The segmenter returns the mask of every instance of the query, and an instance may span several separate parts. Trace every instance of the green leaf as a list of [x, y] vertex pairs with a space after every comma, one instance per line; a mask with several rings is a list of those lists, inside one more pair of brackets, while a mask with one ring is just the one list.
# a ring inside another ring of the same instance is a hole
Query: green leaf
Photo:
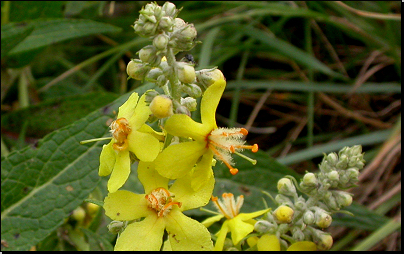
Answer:
[[20, 23], [10, 23], [1, 26], [1, 59], [7, 55], [9, 51], [13, 49], [15, 47], [22, 41], [34, 30], [34, 26], [32, 24]]
[[80, 229], [85, 233], [85, 234], [88, 240], [90, 251], [113, 251], [113, 247], [110, 242], [100, 235], [99, 235], [95, 233], [90, 230], [83, 228]]
[[[96, 186], [100, 179], [98, 175], [99, 157], [101, 150], [101, 146], [105, 141], [80, 145], [79, 141], [83, 140], [102, 137], [108, 133], [107, 119], [114, 117], [112, 111], [117, 111], [119, 106], [128, 98], [130, 94], [125, 94], [111, 104], [95, 111], [86, 117], [48, 135], [39, 143], [37, 149], [28, 147], [22, 150], [12, 152], [6, 157], [2, 157], [1, 166], [1, 188], [2, 192], [1, 199], [1, 234], [8, 247], [2, 250], [28, 250], [43, 239], [63, 223], [64, 219], [69, 216], [70, 212], [83, 202]], [[141, 86], [138, 92], [143, 94], [150, 86]]]
[[33, 32], [23, 41], [16, 47], [9, 52], [10, 55], [18, 54], [36, 49], [56, 43], [66, 40], [101, 33], [113, 33], [120, 32], [122, 28], [116, 27], [111, 25], [90, 20], [58, 19], [49, 19], [45, 20], [34, 20], [27, 23], [35, 27]]
[[10, 22], [17, 22], [31, 20], [39, 18], [62, 18], [63, 16], [62, 14], [63, 6], [66, 3], [63, 1], [11, 1], [10, 16]]

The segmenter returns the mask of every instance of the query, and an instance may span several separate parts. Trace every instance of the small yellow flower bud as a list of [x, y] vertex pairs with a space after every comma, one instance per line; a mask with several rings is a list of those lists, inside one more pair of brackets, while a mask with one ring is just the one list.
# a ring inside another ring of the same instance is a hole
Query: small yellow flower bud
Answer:
[[319, 237], [317, 245], [318, 250], [324, 250], [322, 251], [328, 250], [332, 247], [333, 243], [333, 239], [331, 235], [327, 234], [323, 234]]
[[188, 84], [193, 82], [194, 81], [196, 76], [194, 67], [187, 64], [181, 64], [180, 62], [178, 69], [177, 67], [177, 71], [178, 79], [182, 82]]
[[331, 225], [332, 221], [332, 217], [328, 214], [325, 212], [316, 212], [316, 225], [323, 229], [326, 228], [327, 228]]
[[164, 50], [167, 46], [169, 39], [167, 35], [163, 34], [160, 34], [154, 38], [153, 41], [153, 45], [159, 50]]
[[100, 206], [97, 205], [93, 203], [88, 203], [87, 206], [87, 210], [90, 215], [92, 215], [96, 214], [100, 207]]
[[150, 47], [145, 47], [140, 50], [139, 53], [139, 59], [143, 62], [147, 63], [151, 62], [152, 58], [156, 57], [155, 56], [156, 51], [152, 47], [148, 46]]
[[293, 209], [287, 206], [279, 206], [274, 212], [273, 214], [276, 219], [281, 223], [289, 223], [292, 221], [294, 213]]
[[327, 174], [328, 179], [332, 181], [339, 181], [339, 175], [338, 171], [334, 170], [328, 173]]
[[158, 118], [165, 118], [171, 116], [173, 113], [173, 107], [172, 100], [166, 96], [164, 95], [159, 95], [155, 97], [154, 98], [150, 104], [150, 109], [154, 116], [156, 116]]
[[295, 192], [296, 194], [296, 189], [294, 185], [290, 179], [286, 178], [283, 178], [279, 180], [277, 184], [277, 188], [280, 194], [289, 195], [293, 195]]
[[127, 72], [128, 76], [136, 80], [143, 80], [143, 79], [151, 68], [152, 67], [146, 66], [143, 64], [132, 60], [132, 61], [129, 62], [127, 66]]
[[86, 215], [86, 213], [84, 209], [80, 206], [76, 208], [73, 212], [71, 216], [73, 219], [80, 222], [83, 221]]

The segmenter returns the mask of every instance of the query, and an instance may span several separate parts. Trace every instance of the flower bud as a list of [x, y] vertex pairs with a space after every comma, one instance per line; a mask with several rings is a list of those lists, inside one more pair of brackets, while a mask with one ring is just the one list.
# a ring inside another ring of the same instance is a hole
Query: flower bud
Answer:
[[112, 221], [111, 223], [107, 225], [107, 227], [109, 231], [110, 232], [114, 234], [118, 234], [124, 227], [124, 222], [120, 221]]
[[220, 79], [226, 80], [223, 74], [219, 69], [215, 68], [213, 69], [203, 69], [199, 71], [196, 71], [196, 74], [197, 84], [201, 86], [205, 89], [207, 88], [215, 82]]
[[286, 196], [282, 194], [277, 194], [279, 195], [276, 195], [275, 199], [278, 204], [283, 205], [287, 205], [291, 207], [294, 207], [294, 205], [292, 201]]
[[328, 162], [330, 166], [335, 166], [338, 161], [338, 157], [336, 153], [331, 153], [327, 155], [327, 162]]
[[154, 98], [150, 104], [150, 109], [154, 116], [161, 119], [161, 118], [165, 118], [171, 116], [173, 113], [173, 107], [172, 100], [165, 95], [159, 95], [155, 97]]
[[184, 114], [190, 116], [191, 116], [191, 114], [190, 110], [186, 107], [181, 105], [182, 106], [177, 107], [176, 112], [176, 114]]
[[294, 212], [293, 209], [287, 206], [281, 205], [273, 212], [274, 218], [280, 223], [290, 223], [293, 219]]
[[297, 242], [305, 240], [305, 236], [303, 232], [299, 228], [295, 227], [292, 230], [292, 236]]
[[[159, 23], [158, 28], [166, 32], [172, 32], [174, 28], [174, 22], [172, 18], [167, 16], [163, 16], [165, 17], [162, 17]], [[168, 41], [167, 42], [168, 44]]]
[[303, 222], [308, 225], [312, 225], [315, 221], [315, 216], [313, 212], [311, 211], [306, 211], [303, 216]]
[[157, 48], [158, 50], [162, 50], [166, 49], [169, 39], [170, 38], [166, 35], [164, 34], [160, 34], [154, 38], [153, 41], [153, 46]]
[[339, 161], [336, 165], [337, 169], [344, 170], [345, 170], [348, 165], [348, 157], [344, 154], [343, 153], [340, 157]]
[[256, 231], [260, 233], [274, 233], [276, 231], [277, 227], [277, 226], [265, 220], [258, 220], [254, 225], [255, 232]]
[[331, 235], [326, 233], [322, 233], [321, 236], [316, 239], [317, 248], [321, 251], [321, 250], [325, 251], [330, 249], [332, 247], [333, 243], [333, 239]]
[[80, 206], [78, 207], [74, 210], [73, 211], [71, 217], [75, 220], [79, 222], [83, 221], [86, 215], [86, 213], [84, 209]]
[[296, 189], [294, 185], [290, 179], [286, 178], [283, 178], [279, 180], [277, 184], [277, 188], [280, 194], [292, 196], [295, 194], [296, 194]]
[[98, 211], [100, 207], [100, 206], [97, 205], [93, 203], [88, 203], [87, 205], [87, 209], [88, 213], [92, 216], [96, 214]]
[[156, 56], [156, 50], [153, 46], [149, 45], [143, 48], [138, 52], [139, 54], [139, 58], [142, 62], [147, 63], [149, 63], [153, 61]]
[[318, 181], [315, 174], [311, 173], [307, 173], [303, 176], [303, 180], [302, 181], [304, 185], [309, 186], [317, 186], [318, 182]]
[[334, 196], [338, 206], [341, 207], [345, 207], [351, 205], [353, 200], [351, 194], [348, 193], [343, 191], [332, 191], [333, 196]]
[[165, 2], [162, 7], [162, 9], [165, 13], [165, 15], [175, 18], [175, 17], [179, 11], [178, 9], [177, 11], [175, 4], [174, 4], [170, 2]]
[[160, 75], [157, 79], [156, 85], [159, 87], [164, 87], [162, 86], [166, 85], [167, 81], [167, 79], [165, 75]]
[[137, 62], [133, 60], [131, 60], [128, 64], [126, 69], [128, 76], [136, 80], [143, 80], [144, 78], [150, 70], [152, 68], [148, 66], [146, 66], [142, 63]]
[[339, 181], [339, 173], [336, 171], [334, 170], [328, 173], [327, 174], [328, 179], [331, 181]]
[[163, 72], [158, 68], [152, 68], [148, 73], [145, 79], [147, 81], [153, 82], [157, 82], [157, 80], [162, 74], [163, 76]]
[[187, 84], [192, 83], [195, 79], [195, 71], [194, 67], [185, 63], [179, 63], [178, 66], [178, 68], [176, 68], [178, 78], [182, 83], [186, 83]]
[[187, 93], [190, 96], [196, 98], [198, 98], [202, 96], [202, 90], [198, 85], [194, 84], [184, 84], [184, 86], [182, 88], [183, 92]]
[[181, 105], [182, 105], [188, 108], [191, 112], [196, 110], [197, 106], [197, 102], [195, 98], [189, 97], [185, 97], [187, 98], [181, 98]]
[[327, 213], [326, 212], [319, 209], [315, 212], [316, 221], [316, 225], [323, 229], [326, 228], [327, 228], [331, 225], [332, 221], [332, 217]]
[[188, 24], [186, 27], [182, 28], [181, 32], [177, 36], [178, 40], [184, 42], [193, 42], [197, 35], [197, 31], [194, 26], [194, 24]]

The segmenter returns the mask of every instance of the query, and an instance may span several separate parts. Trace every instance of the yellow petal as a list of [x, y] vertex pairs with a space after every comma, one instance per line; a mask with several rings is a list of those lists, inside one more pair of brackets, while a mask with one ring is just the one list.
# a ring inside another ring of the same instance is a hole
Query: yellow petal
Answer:
[[273, 235], [265, 234], [258, 240], [257, 245], [258, 251], [280, 251], [280, 243], [276, 235]]
[[171, 245], [172, 251], [200, 251], [204, 250], [209, 251], [213, 249], [213, 245], [210, 234], [206, 227], [199, 222], [193, 219], [186, 216], [178, 209], [174, 209], [165, 217], [166, 225], [166, 231], [168, 232], [169, 238]]
[[190, 137], [196, 140], [206, 142], [206, 137], [210, 132], [214, 128], [209, 128], [209, 126], [204, 125], [200, 123], [195, 122], [193, 119], [186, 115], [182, 114], [175, 114], [166, 121], [165, 128], [166, 131], [174, 136], [186, 137], [186, 138]]
[[139, 160], [148, 162], [152, 161], [156, 158], [160, 151], [160, 144], [158, 140], [152, 135], [148, 133], [144, 133], [137, 131], [133, 131], [128, 135], [129, 149], [130, 151], [134, 153]]
[[111, 142], [103, 146], [100, 156], [100, 160], [99, 173], [100, 176], [105, 176], [109, 175], [112, 171], [115, 163], [117, 153], [116, 155], [116, 153], [112, 146], [113, 145], [113, 141], [111, 141]]
[[169, 191], [175, 194], [175, 201], [183, 203], [180, 209], [182, 211], [188, 210], [199, 207], [204, 206], [208, 203], [211, 197], [213, 191], [215, 180], [212, 173], [210, 179], [204, 179], [205, 183], [201, 188], [196, 191], [191, 187], [191, 182], [193, 178], [190, 174], [188, 174], [181, 178], [176, 180], [170, 188]]
[[237, 217], [244, 221], [247, 221], [253, 218], [255, 218], [271, 210], [271, 208], [267, 208], [269, 209], [260, 210], [255, 212], [249, 213], [240, 213]]
[[146, 104], [145, 99], [146, 94], [143, 94], [140, 98], [134, 112], [133, 116], [129, 119], [128, 120], [130, 125], [132, 129], [132, 131], [137, 130], [147, 121], [151, 112], [149, 108]]
[[148, 133], [153, 135], [158, 140], [163, 142], [165, 140], [165, 136], [163, 132], [158, 132], [156, 131], [148, 125], [146, 124], [144, 124], [137, 130], [143, 133]]
[[228, 220], [232, 241], [234, 245], [238, 244], [241, 240], [254, 230], [254, 226], [241, 220], [238, 216], [237, 216], [229, 220]]
[[131, 170], [130, 166], [130, 162], [129, 151], [125, 150], [127, 151], [119, 151], [116, 156], [116, 159], [113, 171], [108, 182], [108, 190], [109, 192], [113, 192], [117, 191], [120, 187], [122, 187], [128, 178]]
[[148, 194], [155, 189], [159, 187], [163, 188], [168, 189], [168, 185], [169, 179], [165, 178], [158, 174], [159, 173], [155, 170], [155, 166], [153, 162], [144, 162], [140, 161], [138, 165], [138, 170], [137, 168], [139, 182], [140, 181], [141, 182], [144, 188], [146, 194]]
[[134, 114], [135, 110], [138, 100], [139, 97], [137, 93], [135, 92], [133, 93], [132, 93], [126, 102], [120, 106], [118, 112], [117, 119], [124, 117], [125, 118], [129, 121], [129, 120], [132, 116]]
[[317, 249], [317, 247], [315, 243], [314, 242], [306, 241], [300, 241], [302, 242], [297, 242], [291, 245], [287, 250], [288, 251], [316, 251]]
[[162, 241], [164, 232], [165, 224], [163, 219], [159, 218], [155, 215], [156, 216], [147, 216], [144, 220], [130, 224], [127, 227], [120, 235], [116, 242], [114, 250], [117, 251], [159, 251], [162, 245]]
[[147, 201], [145, 198], [145, 194], [136, 194], [129, 191], [123, 190], [119, 190], [113, 193], [109, 193], [107, 197], [104, 199], [104, 203], [103, 207], [105, 210], [105, 214], [113, 220], [117, 220], [121, 221], [138, 219], [146, 216], [153, 212], [148, 209], [147, 205]]
[[196, 165], [192, 174], [191, 186], [193, 190], [199, 190], [202, 186], [206, 184], [209, 179], [213, 177], [212, 162], [213, 156], [213, 152], [209, 149], [202, 157], [200, 161]]
[[225, 239], [229, 229], [228, 224], [228, 220], [226, 220], [223, 224], [221, 228], [217, 234], [216, 232], [217, 239], [215, 243], [214, 251], [222, 251], [224, 246]]
[[213, 84], [209, 87], [206, 90], [203, 95], [201, 102], [201, 118], [202, 124], [207, 125], [211, 129], [217, 128], [215, 117], [216, 110], [222, 95], [225, 89], [226, 85], [226, 81], [222, 79], [219, 79]]
[[205, 227], [209, 227], [210, 226], [214, 223], [221, 220], [224, 216], [221, 214], [219, 214], [208, 218], [201, 222]]
[[156, 169], [160, 175], [170, 179], [175, 179], [180, 178], [184, 176], [191, 171], [196, 162], [207, 150], [207, 149], [203, 143], [196, 141], [186, 142], [169, 146], [163, 152], [159, 154], [154, 162], [155, 162]]

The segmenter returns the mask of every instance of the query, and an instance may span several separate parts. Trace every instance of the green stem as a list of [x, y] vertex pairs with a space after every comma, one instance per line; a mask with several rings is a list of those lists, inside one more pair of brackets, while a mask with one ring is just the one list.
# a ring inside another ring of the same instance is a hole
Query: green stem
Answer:
[[29, 106], [28, 86], [29, 84], [28, 79], [26, 73], [28, 67], [22, 69], [20, 75], [18, 85], [18, 95], [20, 108], [24, 108]]
[[168, 47], [166, 56], [168, 65], [171, 67], [171, 72], [169, 76], [167, 77], [170, 82], [171, 86], [171, 97], [176, 101], [180, 104], [181, 94], [179, 87], [179, 82], [176, 71], [177, 65], [176, 67], [177, 63], [173, 51], [170, 47], [169, 49]]

